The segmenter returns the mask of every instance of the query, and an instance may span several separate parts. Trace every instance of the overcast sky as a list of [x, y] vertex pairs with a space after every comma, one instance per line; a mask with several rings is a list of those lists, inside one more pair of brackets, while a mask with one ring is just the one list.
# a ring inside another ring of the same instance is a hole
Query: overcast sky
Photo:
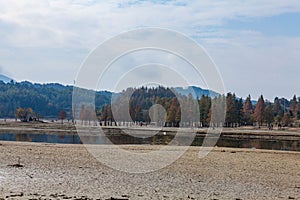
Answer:
[[[190, 37], [205, 48], [218, 67], [224, 82], [226, 91], [234, 92], [241, 97], [246, 97], [249, 93], [255, 100], [261, 93], [268, 99], [273, 100], [275, 96], [290, 98], [295, 94], [300, 96], [300, 86], [299, 82], [300, 74], [300, 0], [264, 0], [242, 1], [238, 0], [226, 1], [179, 1], [157, 0], [149, 1], [139, 0], [127, 1], [57, 0], [49, 1], [39, 0], [35, 1], [29, 0], [20, 1], [14, 0], [8, 1], [0, 0], [0, 72], [11, 77], [17, 81], [27, 80], [40, 83], [51, 82], [58, 82], [64, 84], [72, 84], [82, 63], [92, 50], [104, 41], [122, 32], [142, 27], [158, 27], [171, 29], [182, 33]], [[198, 86], [205, 87], [200, 80]]]

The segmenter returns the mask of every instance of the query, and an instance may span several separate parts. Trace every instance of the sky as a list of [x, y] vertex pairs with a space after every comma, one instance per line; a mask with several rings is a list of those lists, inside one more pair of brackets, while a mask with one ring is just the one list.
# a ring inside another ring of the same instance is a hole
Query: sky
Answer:
[[[0, 0], [0, 72], [18, 81], [26, 80], [39, 83], [57, 82], [64, 84], [73, 84], [83, 62], [98, 45], [114, 36], [129, 30], [145, 27], [157, 27], [169, 29], [179, 32], [191, 38], [204, 48], [218, 68], [224, 83], [226, 92], [234, 92], [237, 96], [245, 98], [250, 94], [256, 100], [262, 93], [266, 99], [273, 100], [276, 96], [290, 99], [295, 94], [300, 97], [300, 85], [298, 80], [300, 73], [300, 0], [262, 0], [242, 1], [238, 0], [226, 1], [198, 1], [154, 0], [150, 1], [140, 0], [101, 1], [85, 0], [55, 0], [49, 1], [41, 0], [37, 1], [29, 0], [20, 1], [14, 0], [8, 1]], [[134, 62], [134, 55], [122, 61], [125, 66]], [[206, 88], [202, 79], [192, 84]], [[115, 81], [112, 74], [110, 81]], [[144, 77], [137, 75], [136, 79]], [[183, 64], [178, 61], [177, 65]]]

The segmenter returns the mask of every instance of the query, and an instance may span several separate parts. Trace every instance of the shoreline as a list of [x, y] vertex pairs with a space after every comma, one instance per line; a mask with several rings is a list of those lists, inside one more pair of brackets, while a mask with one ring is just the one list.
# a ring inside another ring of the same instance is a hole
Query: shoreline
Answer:
[[[221, 147], [247, 148], [268, 149], [288, 151], [296, 151], [300, 152], [300, 132], [296, 131], [276, 130], [258, 130], [253, 128], [223, 128], [222, 133], [217, 135], [211, 134], [207, 134], [207, 128], [174, 128], [164, 127], [160, 128], [156, 127], [101, 127], [102, 133], [99, 132], [99, 127], [95, 126], [90, 127], [82, 126], [66, 125], [49, 123], [8, 123], [0, 126], [0, 139], [4, 141], [26, 141], [52, 143], [64, 143], [79, 144], [83, 141], [86, 143], [103, 144], [110, 143], [109, 140], [115, 144], [134, 144], [163, 145], [167, 145], [179, 131], [180, 135], [175, 142], [182, 140], [186, 137], [189, 138], [191, 134], [196, 134], [192, 146], [201, 146], [205, 138], [210, 138], [218, 143], [214, 144]], [[75, 129], [79, 129], [79, 132]]]
[[[58, 132], [56, 133], [64, 132], [68, 134], [72, 134], [77, 133], [77, 127], [84, 128], [88, 128], [92, 130], [96, 130], [100, 127], [96, 126], [79, 126], [81, 125], [76, 126], [70, 123], [61, 124], [59, 123], [37, 123], [39, 122], [33, 123], [11, 122], [2, 123], [0, 125], [0, 132], [11, 131], [19, 132], [18, 131], [38, 133], [43, 133], [48, 132], [46, 133]], [[222, 130], [222, 134], [241, 134], [264, 135], [299, 136], [300, 138], [300, 128], [294, 128], [284, 129], [276, 130], [278, 129], [269, 130], [265, 128], [258, 129], [257, 127], [247, 126], [248, 127], [226, 128], [228, 127], [219, 128]], [[188, 132], [206, 133], [209, 128], [187, 128], [183, 127], [179, 128], [171, 127], [152, 127], [148, 126], [148, 127], [142, 126], [144, 127], [134, 126], [101, 126], [102, 129], [109, 130], [117, 130], [122, 129], [127, 130], [150, 131], [158, 131], [175, 132], [179, 130], [183, 132], [190, 133]]]

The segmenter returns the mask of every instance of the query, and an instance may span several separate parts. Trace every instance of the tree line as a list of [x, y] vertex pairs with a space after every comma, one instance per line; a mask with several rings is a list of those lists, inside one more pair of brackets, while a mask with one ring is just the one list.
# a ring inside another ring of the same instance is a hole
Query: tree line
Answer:
[[[245, 99], [239, 98], [233, 93], [229, 93], [212, 98], [204, 95], [200, 98], [194, 99], [190, 93], [187, 97], [179, 94], [175, 95], [171, 89], [162, 87], [154, 88], [141, 87], [137, 89], [129, 89], [125, 91], [116, 99], [114, 103], [104, 106], [101, 110], [97, 110], [98, 119], [106, 125], [124, 121], [131, 121], [148, 124], [153, 121], [158, 125], [165, 126], [178, 127], [183, 124], [187, 126], [207, 127], [210, 126], [213, 102], [222, 99], [226, 102], [226, 115], [225, 120], [221, 122], [225, 127], [254, 126], [266, 126], [271, 129], [275, 124], [279, 127], [290, 126], [299, 126], [300, 114], [300, 99], [295, 96], [290, 100], [275, 98], [273, 103], [267, 100], [261, 95], [257, 101], [253, 101], [250, 95]], [[182, 121], [181, 110], [183, 109], [191, 116], [186, 116], [184, 121]], [[162, 105], [157, 109], [151, 110], [152, 105]], [[185, 109], [180, 104], [178, 98], [183, 100]], [[114, 114], [118, 115], [116, 120]], [[129, 103], [129, 107], [125, 106]], [[195, 109], [197, 105], [199, 109]]]
[[[73, 87], [56, 84], [33, 84], [29, 82], [24, 82], [18, 83], [14, 82], [6, 83], [0, 81], [0, 118], [18, 118], [23, 121], [29, 121], [34, 119], [47, 118], [58, 119], [63, 120], [67, 118], [71, 119], [76, 114], [81, 121], [92, 121], [95, 117], [104, 125], [122, 121], [127, 122], [132, 121], [136, 123], [154, 123], [160, 126], [170, 126], [175, 127], [182, 126], [183, 122], [186, 126], [196, 126], [205, 127], [210, 126], [213, 102], [221, 99], [226, 102], [226, 116], [222, 126], [229, 127], [233, 127], [249, 125], [265, 126], [272, 127], [273, 125], [284, 126], [299, 126], [300, 114], [300, 100], [295, 94], [291, 100], [276, 97], [273, 102], [264, 99], [262, 95], [254, 102], [249, 95], [246, 99], [239, 98], [233, 93], [229, 93], [225, 95], [213, 97], [206, 95], [196, 99], [192, 94], [184, 95], [177, 93], [171, 88], [166, 88], [161, 86], [154, 88], [140, 87], [142, 88], [129, 88], [120, 93], [115, 94], [104, 91], [96, 92], [95, 97], [95, 105], [80, 105], [79, 101], [76, 109], [72, 110], [72, 97]], [[93, 91], [84, 90], [80, 93], [83, 99]], [[182, 109], [187, 115], [183, 117]]]

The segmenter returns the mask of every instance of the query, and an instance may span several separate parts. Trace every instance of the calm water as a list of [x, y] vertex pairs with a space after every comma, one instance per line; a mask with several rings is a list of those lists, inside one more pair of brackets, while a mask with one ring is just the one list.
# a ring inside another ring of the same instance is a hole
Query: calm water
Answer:
[[0, 140], [11, 141], [30, 142], [52, 143], [72, 144], [80, 144], [81, 142], [80, 137], [77, 135], [73, 135], [53, 134], [45, 134], [25, 133], [0, 133]]
[[[293, 139], [280, 140], [272, 138], [269, 139], [256, 137], [250, 138], [241, 138], [243, 137], [238, 138], [227, 136], [221, 136], [217, 142], [217, 146], [222, 147], [247, 148], [268, 149], [277, 150], [300, 151], [300, 141]], [[152, 144], [167, 145], [173, 138], [173, 136], [168, 134], [166, 135], [158, 134], [152, 137], [142, 138], [133, 137], [125, 134], [118, 134], [110, 134], [106, 137], [90, 136], [86, 136], [82, 139], [85, 143], [96, 144], [107, 144], [111, 142], [115, 144]], [[47, 134], [25, 133], [0, 133], [0, 140], [9, 141], [32, 142], [50, 143], [73, 144], [81, 144], [81, 138], [76, 134]], [[198, 135], [194, 140], [192, 146], [201, 146], [204, 138], [204, 136]]]

